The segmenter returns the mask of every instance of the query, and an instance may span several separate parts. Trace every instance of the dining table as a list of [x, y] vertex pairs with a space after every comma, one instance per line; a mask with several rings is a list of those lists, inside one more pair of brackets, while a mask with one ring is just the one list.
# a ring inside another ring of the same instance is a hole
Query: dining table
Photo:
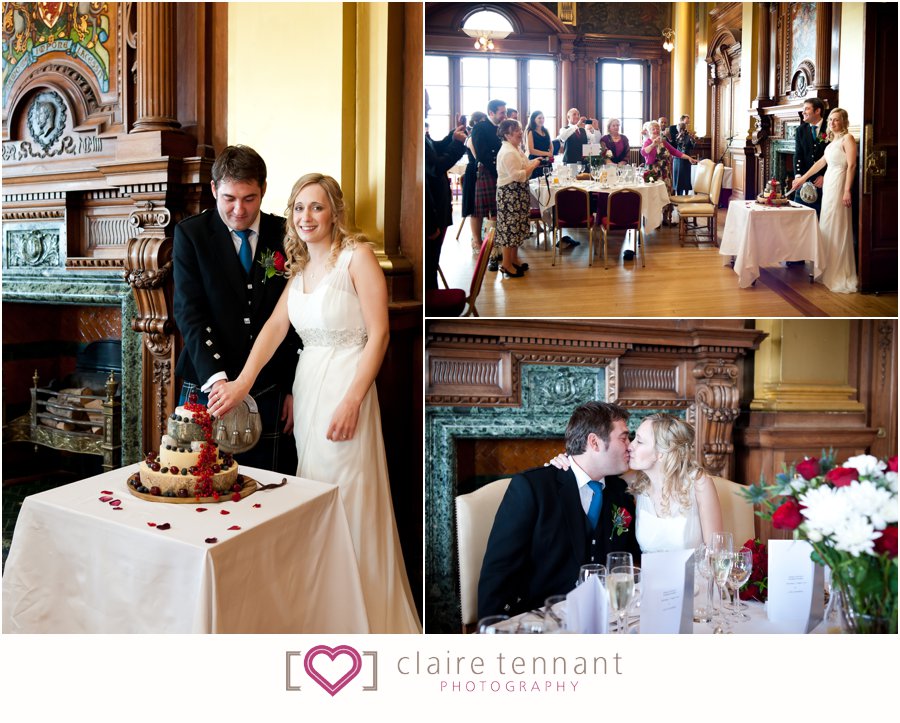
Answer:
[[126, 481], [139, 467], [135, 464], [26, 497], [19, 513], [2, 580], [2, 632], [6, 633], [368, 633], [364, 595], [349, 527], [338, 485], [241, 466], [240, 473], [257, 483], [256, 490], [237, 501], [226, 495], [218, 502], [161, 502], [134, 495]]
[[760, 276], [760, 267], [791, 261], [812, 261], [813, 269], [810, 280], [820, 277], [823, 271], [824, 254], [821, 235], [815, 209], [792, 202], [785, 206], [769, 206], [758, 203], [754, 200], [734, 200], [729, 204], [719, 250], [720, 254], [724, 256], [723, 265], [732, 265], [741, 288], [747, 288], [753, 285]]
[[621, 189], [635, 190], [642, 195], [642, 218], [645, 230], [650, 231], [661, 226], [663, 219], [663, 209], [670, 201], [665, 183], [661, 181], [650, 183], [639, 182], [604, 184], [591, 180], [560, 180], [556, 183], [547, 175], [544, 179], [533, 179], [529, 181], [529, 191], [546, 222], [551, 226], [555, 225], [554, 214], [557, 193], [562, 188], [572, 187], [582, 189], [596, 197], [597, 208], [605, 209], [607, 196], [614, 191]]

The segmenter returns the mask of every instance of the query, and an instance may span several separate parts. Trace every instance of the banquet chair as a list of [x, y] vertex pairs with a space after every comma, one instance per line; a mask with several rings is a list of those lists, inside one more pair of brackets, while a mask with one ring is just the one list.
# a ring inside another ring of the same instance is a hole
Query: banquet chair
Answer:
[[586, 190], [574, 187], [565, 187], [558, 191], [555, 199], [556, 219], [554, 229], [554, 253], [551, 265], [555, 266], [561, 238], [561, 229], [566, 228], [584, 228], [589, 230], [591, 249], [593, 245], [593, 239], [594, 219], [590, 210], [590, 195]]
[[[705, 202], [696, 202], [679, 204], [678, 209], [680, 215], [679, 226], [679, 241], [682, 247], [687, 244], [688, 229], [687, 218], [706, 219], [706, 231], [703, 235], [708, 237], [709, 241], [718, 247], [717, 222], [717, 215], [718, 203], [724, 175], [724, 165], [720, 162], [714, 168], [710, 184], [709, 200]], [[700, 228], [699, 224], [691, 229], [694, 237], [693, 243], [699, 244], [701, 240]]]
[[549, 241], [548, 234], [548, 230], [543, 223], [543, 219], [540, 208], [532, 206], [529, 210], [529, 222], [535, 226], [535, 234], [536, 246], [540, 248], [540, 240], [541, 234], [543, 234], [544, 240], [544, 245], [545, 249], [548, 248]]
[[716, 164], [711, 159], [703, 159], [697, 164], [698, 168], [693, 185], [693, 195], [670, 195], [669, 199], [671, 203], [675, 204], [677, 209], [679, 205], [688, 203], [709, 202], [709, 192], [714, 168]]
[[[455, 288], [431, 289], [426, 291], [426, 312], [428, 316], [479, 316], [475, 305], [475, 301], [480, 291], [486, 271], [493, 243], [495, 228], [491, 228], [483, 240], [476, 262], [468, 295], [463, 289]], [[446, 282], [441, 271], [440, 275], [446, 286]]]
[[[636, 231], [635, 253], [641, 253], [641, 265], [645, 266], [645, 260], [642, 215], [642, 195], [637, 191], [625, 188], [613, 191], [609, 195], [607, 201], [607, 208], [605, 213], [601, 218], [599, 210], [597, 215], [603, 241], [603, 250], [604, 268], [608, 269], [607, 251], [608, 235], [614, 231], [625, 231], [632, 230]], [[593, 243], [591, 243], [590, 258], [590, 266], [593, 261]]]
[[456, 515], [457, 549], [460, 589], [460, 607], [463, 632], [470, 632], [478, 620], [477, 591], [481, 568], [490, 533], [497, 510], [509, 484], [511, 478], [503, 478], [489, 483], [470, 493], [457, 496], [455, 501]]
[[743, 497], [740, 491], [744, 487], [739, 484], [721, 477], [712, 476], [722, 512], [723, 530], [733, 534], [734, 549], [739, 549], [747, 540], [756, 538], [755, 527], [755, 518], [753, 505]]

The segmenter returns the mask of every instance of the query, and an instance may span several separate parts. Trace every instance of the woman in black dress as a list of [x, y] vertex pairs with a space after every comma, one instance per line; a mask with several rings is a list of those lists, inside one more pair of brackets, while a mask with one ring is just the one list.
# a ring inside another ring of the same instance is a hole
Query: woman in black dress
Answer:
[[477, 111], [470, 116], [468, 127], [469, 137], [465, 143], [468, 162], [462, 181], [462, 218], [469, 217], [472, 234], [472, 244], [473, 250], [480, 250], [481, 228], [476, 228], [477, 223], [475, 211], [475, 191], [477, 179], [477, 168], [478, 164], [472, 148], [471, 133], [475, 125], [488, 119], [485, 113]]
[[[549, 134], [544, 127], [545, 119], [544, 115], [540, 110], [532, 112], [526, 131], [526, 141], [529, 160], [540, 159], [544, 165], [552, 164], [553, 158], [552, 141]], [[540, 164], [532, 173], [531, 178], [540, 178], [543, 174], [543, 168]]]
[[[673, 182], [675, 195], [688, 195], [692, 190], [690, 160], [683, 158], [673, 157]], [[684, 154], [689, 155], [696, 145], [696, 136], [687, 128], [688, 116], [683, 116], [677, 127], [677, 133], [675, 139], [675, 147]]]

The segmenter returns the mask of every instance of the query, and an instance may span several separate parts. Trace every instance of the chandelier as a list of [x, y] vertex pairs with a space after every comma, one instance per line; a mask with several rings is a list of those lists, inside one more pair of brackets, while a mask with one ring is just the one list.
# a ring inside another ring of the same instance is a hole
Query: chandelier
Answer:
[[491, 51], [495, 49], [494, 38], [501, 40], [507, 37], [510, 31], [504, 30], [483, 30], [464, 28], [462, 29], [466, 34], [475, 39], [474, 48], [483, 51]]
[[674, 48], [674, 41], [675, 35], [674, 31], [670, 28], [666, 28], [661, 32], [664, 39], [663, 47], [666, 51], [671, 52]]

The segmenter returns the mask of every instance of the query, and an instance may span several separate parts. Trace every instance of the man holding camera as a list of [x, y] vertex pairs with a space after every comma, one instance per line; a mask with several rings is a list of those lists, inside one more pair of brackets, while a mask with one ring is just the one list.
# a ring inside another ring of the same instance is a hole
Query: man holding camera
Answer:
[[593, 119], [581, 117], [579, 110], [571, 107], [567, 113], [568, 124], [560, 129], [559, 138], [565, 145], [563, 163], [581, 163], [583, 159], [582, 145], [599, 141], [598, 129], [594, 130], [594, 123]]

